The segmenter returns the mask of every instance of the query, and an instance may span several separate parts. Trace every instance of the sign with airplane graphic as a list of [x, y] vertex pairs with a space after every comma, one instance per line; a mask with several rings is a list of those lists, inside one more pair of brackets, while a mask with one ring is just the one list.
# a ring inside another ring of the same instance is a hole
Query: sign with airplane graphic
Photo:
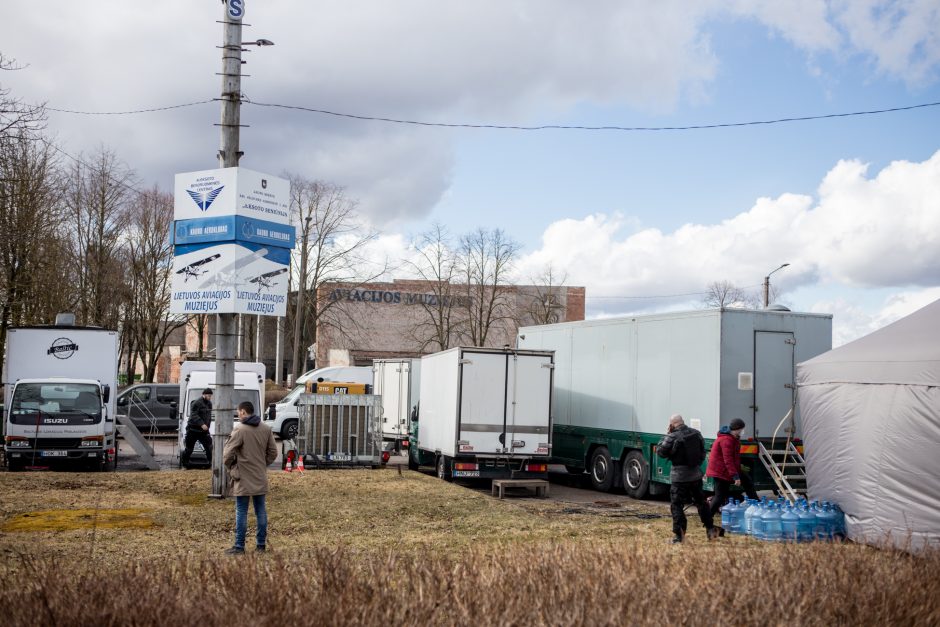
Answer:
[[268, 247], [257, 244], [228, 242], [224, 243], [181, 245], [175, 246], [170, 313], [193, 314], [237, 313], [272, 316], [286, 316], [287, 286], [287, 274], [289, 270], [290, 250], [286, 248]]

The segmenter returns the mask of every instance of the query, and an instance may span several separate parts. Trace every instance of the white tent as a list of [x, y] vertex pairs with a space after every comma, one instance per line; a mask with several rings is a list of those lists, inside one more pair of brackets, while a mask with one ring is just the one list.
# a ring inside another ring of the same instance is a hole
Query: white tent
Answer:
[[800, 412], [802, 416], [809, 498], [837, 502], [846, 513], [847, 534], [851, 540], [919, 551], [929, 546], [940, 547], [940, 299], [909, 316], [864, 337], [796, 366]]

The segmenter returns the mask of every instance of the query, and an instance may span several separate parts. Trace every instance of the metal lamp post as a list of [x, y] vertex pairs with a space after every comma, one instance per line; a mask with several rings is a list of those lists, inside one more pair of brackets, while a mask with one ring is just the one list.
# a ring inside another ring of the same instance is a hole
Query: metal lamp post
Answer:
[[784, 263], [766, 275], [763, 284], [763, 308], [765, 309], [768, 307], [769, 303], [770, 276], [774, 273], [790, 265], [789, 263]]

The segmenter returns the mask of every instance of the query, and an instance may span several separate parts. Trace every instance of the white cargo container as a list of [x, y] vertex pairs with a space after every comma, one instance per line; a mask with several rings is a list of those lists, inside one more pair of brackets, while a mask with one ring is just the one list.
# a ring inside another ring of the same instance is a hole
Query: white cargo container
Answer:
[[[669, 464], [652, 453], [673, 413], [679, 413], [710, 442], [720, 427], [739, 417], [748, 425], [745, 436], [769, 439], [794, 404], [794, 365], [831, 349], [831, 315], [796, 313], [783, 310], [752, 310], [722, 309], [617, 318], [519, 328], [517, 345], [526, 349], [551, 349], [555, 351], [553, 462], [566, 465], [571, 473], [588, 470], [595, 488], [606, 491], [621, 484], [631, 496], [643, 497], [651, 487], [661, 490], [668, 482]], [[760, 472], [753, 477], [758, 488], [768, 487]], [[756, 441], [752, 447], [742, 446], [742, 453], [756, 453]], [[756, 457], [752, 458], [752, 469], [763, 471]]]
[[115, 422], [118, 357], [118, 335], [115, 331], [64, 324], [58, 326], [13, 328], [8, 330], [4, 368], [4, 441], [7, 464], [10, 470], [20, 470], [27, 466], [48, 467], [55, 463], [81, 463], [94, 470], [115, 469], [117, 459]]
[[551, 448], [553, 352], [549, 351], [475, 348], [455, 348], [424, 357], [421, 361], [420, 401], [417, 424], [412, 429], [412, 444], [409, 448], [409, 465], [413, 468], [422, 463], [435, 463], [440, 478], [541, 478], [547, 476], [547, 464]]
[[411, 415], [419, 400], [421, 359], [388, 359], [374, 361], [374, 394], [381, 396], [383, 412], [382, 422], [383, 440], [387, 442], [393, 442], [397, 451], [407, 446], [410, 428]]
[[[192, 405], [202, 394], [206, 388], [216, 389], [216, 362], [204, 361], [184, 361], [180, 369], [180, 396], [178, 438], [180, 456], [185, 448], [186, 426], [189, 419]], [[255, 409], [255, 413], [260, 415], [263, 410], [265, 367], [261, 362], [235, 362], [234, 386], [232, 399], [233, 419], [237, 422], [237, 405], [245, 400], [251, 402]], [[207, 458], [201, 444], [197, 442], [190, 460], [190, 465], [211, 465], [211, 460]], [[213, 408], [213, 418], [210, 428], [210, 435], [214, 435], [217, 422], [217, 410]]]

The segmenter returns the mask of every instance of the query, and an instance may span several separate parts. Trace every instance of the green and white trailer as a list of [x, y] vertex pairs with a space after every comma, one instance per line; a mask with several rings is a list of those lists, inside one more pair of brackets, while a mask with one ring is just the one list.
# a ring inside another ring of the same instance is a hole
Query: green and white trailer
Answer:
[[555, 351], [552, 460], [574, 473], [589, 472], [593, 486], [604, 492], [619, 487], [635, 498], [665, 491], [669, 483], [670, 463], [655, 455], [655, 447], [664, 434], [671, 414], [678, 413], [711, 444], [720, 427], [739, 417], [748, 424], [741, 452], [759, 490], [774, 487], [756, 456], [755, 438], [769, 441], [775, 434], [799, 439], [799, 415], [787, 422], [793, 432], [783, 434], [780, 426], [790, 409], [795, 411], [794, 365], [830, 350], [832, 315], [790, 312], [781, 308], [773, 310], [718, 309], [584, 321], [519, 328], [518, 348]]

